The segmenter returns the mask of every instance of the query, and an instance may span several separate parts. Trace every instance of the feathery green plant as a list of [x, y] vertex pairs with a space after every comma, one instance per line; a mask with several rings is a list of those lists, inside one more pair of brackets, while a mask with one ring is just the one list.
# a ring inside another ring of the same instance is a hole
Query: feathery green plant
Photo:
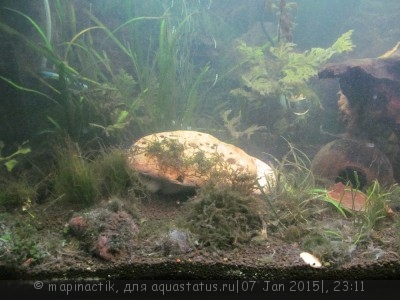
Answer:
[[319, 67], [333, 56], [340, 53], [352, 51], [354, 47], [351, 40], [351, 35], [353, 31], [349, 31], [340, 36], [332, 46], [326, 49], [318, 48], [313, 48], [307, 51], [300, 53], [295, 52], [295, 44], [291, 43], [281, 43], [273, 47], [255, 47], [249, 46], [242, 42], [238, 47], [239, 52], [243, 58], [243, 62], [241, 62], [240, 73], [241, 82], [243, 86], [232, 90], [231, 94], [262, 102], [265, 97], [270, 96], [278, 96], [283, 94], [288, 96], [306, 92], [308, 80], [317, 74]]

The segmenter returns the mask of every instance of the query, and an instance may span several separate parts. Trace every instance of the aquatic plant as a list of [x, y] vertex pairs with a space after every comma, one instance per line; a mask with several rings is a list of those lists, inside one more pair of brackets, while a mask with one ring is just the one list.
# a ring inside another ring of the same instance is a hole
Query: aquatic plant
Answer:
[[237, 48], [242, 57], [241, 67], [239, 68], [242, 87], [231, 90], [231, 94], [243, 97], [251, 101], [257, 101], [262, 102], [265, 97], [279, 97], [279, 95], [294, 96], [301, 93], [308, 94], [307, 80], [316, 75], [319, 67], [333, 56], [345, 52], [351, 51], [354, 47], [351, 40], [351, 35], [353, 31], [349, 31], [340, 36], [332, 46], [326, 49], [320, 48], [313, 48], [307, 51], [300, 53], [295, 51], [295, 44], [291, 43], [280, 43], [273, 47], [260, 47], [248, 46], [243, 42], [239, 44]]
[[268, 43], [261, 46], [253, 46], [239, 41], [236, 48], [238, 57], [236, 64], [229, 72], [235, 82], [236, 88], [231, 89], [230, 93], [239, 104], [233, 111], [241, 111], [244, 120], [249, 119], [254, 121], [254, 114], [259, 114], [260, 110], [264, 112], [263, 120], [267, 120], [267, 126], [270, 132], [277, 135], [286, 135], [299, 136], [298, 131], [303, 129], [308, 133], [319, 125], [313, 123], [318, 118], [311, 118], [317, 113], [321, 106], [318, 96], [313, 90], [309, 82], [317, 73], [321, 65], [335, 55], [351, 51], [354, 46], [351, 40], [352, 29], [340, 36], [330, 48], [315, 48], [299, 53], [294, 43], [281, 41], [272, 46]]
[[[39, 127], [38, 134], [55, 132], [61, 134], [67, 134], [74, 138], [79, 139], [87, 122], [85, 122], [88, 115], [88, 104], [83, 96], [78, 94], [80, 90], [87, 88], [85, 82], [95, 84], [96, 82], [87, 78], [83, 78], [76, 69], [70, 66], [67, 61], [64, 61], [56, 48], [54, 48], [50, 39], [36, 21], [29, 16], [19, 11], [12, 9], [7, 9], [28, 22], [32, 27], [37, 35], [27, 36], [6, 24], [0, 21], [0, 28], [7, 33], [18, 38], [21, 41], [32, 51], [41, 57], [46, 59], [47, 63], [51, 63], [57, 70], [56, 71], [40, 70], [29, 70], [33, 76], [41, 85], [35, 89], [27, 88], [22, 85], [17, 83], [10, 79], [1, 77], [7, 82], [16, 89], [50, 101], [42, 110], [34, 111], [38, 115], [36, 119]], [[54, 128], [48, 128], [51, 123]], [[46, 130], [40, 127], [47, 127]]]
[[383, 188], [376, 179], [372, 184], [367, 188], [366, 193], [367, 196], [365, 214], [363, 220], [364, 225], [369, 229], [376, 229], [382, 222], [390, 213], [390, 205], [389, 207], [390, 200], [398, 186], [397, 184], [392, 185], [389, 187]]
[[[330, 203], [344, 218], [348, 218], [350, 216], [354, 223], [361, 223], [367, 229], [375, 229], [382, 219], [386, 218], [391, 210], [389, 206], [390, 198], [392, 198], [394, 192], [397, 188], [397, 183], [386, 188], [382, 188], [378, 181], [374, 180], [370, 186], [369, 186], [364, 194], [349, 183], [345, 186], [350, 192], [352, 204], [349, 208], [348, 204], [344, 205], [341, 204], [342, 199], [337, 199], [341, 201], [338, 201], [333, 200], [326, 189], [318, 188], [314, 188], [310, 189], [310, 195], [312, 196], [311, 200], [321, 200]], [[362, 194], [361, 199], [365, 201], [364, 203], [356, 203], [358, 198], [358, 194]]]
[[2, 151], [5, 145], [4, 145], [3, 141], [0, 140], [0, 164], [3, 164], [10, 173], [18, 162], [16, 158], [16, 157], [20, 155], [24, 155], [30, 153], [31, 151], [30, 147], [26, 146], [27, 142], [27, 141], [22, 144], [18, 148], [15, 152], [4, 157], [2, 155]]
[[139, 186], [139, 180], [135, 171], [128, 166], [125, 153], [121, 150], [117, 149], [113, 149], [113, 150], [102, 153], [91, 163], [91, 168], [98, 178], [99, 192], [103, 197], [108, 198], [115, 196], [127, 196], [130, 188], [133, 186]]
[[270, 236], [278, 236], [287, 242], [299, 244], [303, 250], [309, 251], [318, 257], [326, 264], [340, 264], [350, 260], [355, 250], [366, 246], [371, 240], [373, 234], [375, 240], [380, 224], [390, 224], [390, 220], [387, 218], [388, 212], [387, 200], [397, 198], [393, 194], [396, 190], [396, 186], [386, 189], [381, 188], [378, 183], [371, 184], [366, 193], [367, 203], [364, 211], [354, 211], [341, 207], [340, 204], [327, 197], [327, 190], [317, 187], [310, 167], [311, 163], [307, 155], [288, 141], [289, 150], [281, 161], [276, 160], [276, 165], [275, 169], [277, 182], [269, 194], [261, 194], [268, 206], [266, 227]]
[[[356, 210], [343, 207], [338, 202], [334, 201], [327, 196], [327, 191], [323, 189], [311, 189], [312, 200], [323, 200], [323, 202], [329, 202], [335, 210], [330, 210], [329, 219], [325, 216], [322, 226], [313, 228], [306, 235], [302, 246], [310, 248], [309, 241], [313, 241], [314, 237], [323, 236], [324, 243], [313, 248], [314, 253], [316, 252], [328, 262], [341, 263], [350, 259], [355, 250], [368, 246], [364, 253], [374, 252], [372, 245], [376, 242], [381, 242], [381, 238], [379, 234], [380, 225], [390, 226], [393, 220], [387, 217], [393, 214], [388, 204], [390, 200], [396, 197], [398, 187], [395, 185], [383, 189], [376, 180], [367, 189], [365, 197], [365, 208], [362, 210]], [[358, 191], [349, 186], [349, 188], [354, 189], [354, 198]], [[342, 218], [337, 218], [337, 211]]]
[[[81, 30], [77, 23], [75, 7], [73, 2], [55, 1], [56, 18], [57, 22], [53, 22], [51, 26], [62, 28], [52, 40], [39, 25], [39, 24], [28, 15], [12, 9], [10, 11], [22, 17], [32, 26], [39, 39], [35, 36], [27, 36], [6, 24], [0, 22], [0, 28], [11, 35], [15, 36], [29, 47], [28, 48], [47, 61], [45, 69], [39, 70], [29, 70], [39, 83], [37, 89], [27, 88], [5, 77], [0, 77], [18, 90], [51, 101], [40, 110], [34, 112], [39, 115], [34, 119], [38, 124], [37, 134], [41, 135], [46, 134], [67, 135], [79, 142], [87, 142], [95, 138], [99, 131], [98, 129], [102, 129], [104, 139], [113, 138], [126, 128], [130, 120], [126, 111], [120, 105], [123, 101], [122, 97], [129, 97], [122, 93], [115, 99], [109, 97], [119, 89], [112, 84], [100, 84], [99, 81], [109, 81], [109, 76], [114, 76], [114, 71], [107, 56], [106, 52], [101, 53], [93, 46], [96, 42], [92, 39], [100, 34], [92, 35], [92, 32], [98, 32], [103, 29], [99, 26], [90, 26]], [[57, 47], [52, 45], [57, 43]]]
[[[189, 226], [190, 231], [197, 235], [201, 247], [205, 247], [210, 248], [216, 251], [232, 248], [241, 247], [247, 243], [261, 230], [263, 223], [263, 216], [260, 212], [260, 203], [251, 194], [251, 188], [255, 181], [242, 178], [237, 178], [238, 182], [242, 184], [222, 187], [211, 184], [201, 189], [192, 205], [192, 212], [188, 218]], [[248, 187], [246, 195], [243, 189], [243, 184]], [[239, 190], [234, 187], [241, 186]]]
[[56, 149], [56, 161], [57, 167], [54, 185], [54, 193], [57, 198], [61, 197], [63, 201], [84, 206], [90, 206], [97, 200], [99, 195], [98, 182], [98, 178], [97, 176], [90, 167], [88, 159], [84, 157], [75, 144], [69, 141], [67, 141], [63, 147]]
[[[83, 9], [77, 12], [76, 3], [56, 0], [46, 10], [46, 28], [42, 28], [39, 21], [17, 10], [7, 9], [12, 13], [24, 20], [33, 28], [34, 35], [27, 36], [6, 23], [0, 22], [0, 29], [24, 43], [27, 48], [45, 61], [45, 70], [29, 70], [40, 84], [35, 88], [26, 87], [22, 84], [6, 77], [0, 78], [18, 90], [37, 98], [51, 100], [40, 110], [35, 111], [36, 117], [37, 135], [67, 135], [76, 141], [83, 147], [96, 144], [99, 136], [103, 139], [103, 143], [121, 141], [133, 130], [138, 134], [174, 128], [190, 127], [193, 123], [204, 93], [203, 85], [208, 79], [209, 65], [204, 65], [200, 69], [191, 62], [190, 42], [195, 38], [193, 23], [199, 21], [194, 19], [199, 15], [195, 5], [185, 1], [180, 3], [182, 10], [178, 9], [178, 4], [170, 6], [161, 5], [146, 12], [145, 5], [133, 4], [126, 5], [126, 20], [114, 28], [109, 27], [95, 13], [91, 5], [82, 4]], [[82, 15], [88, 17], [87, 22], [81, 23]], [[142, 8], [134, 11], [133, 6]]]
[[55, 165], [52, 171], [54, 174], [53, 181], [48, 184], [54, 187], [52, 192], [53, 196], [53, 201], [61, 201], [65, 203], [76, 204], [79, 206], [90, 206], [103, 199], [110, 199], [114, 197], [142, 197], [145, 193], [145, 188], [141, 185], [136, 172], [128, 164], [125, 151], [117, 148], [107, 149], [93, 153], [92, 151], [82, 152], [77, 144], [67, 139], [54, 148], [54, 153]]
[[273, 223], [275, 227], [285, 228], [293, 224], [307, 223], [310, 216], [314, 213], [309, 204], [309, 195], [310, 189], [314, 188], [315, 184], [314, 176], [311, 171], [311, 162], [309, 158], [306, 154], [291, 143], [287, 141], [289, 149], [281, 160], [271, 157], [276, 163], [275, 170], [277, 181], [275, 186], [271, 189], [271, 193], [268, 194], [266, 200], [268, 200], [274, 208], [272, 216], [274, 219]]
[[39, 238], [37, 228], [33, 225], [29, 223], [20, 222], [14, 225], [12, 233], [11, 231], [7, 237], [7, 240], [10, 245], [10, 251], [6, 255], [6, 260], [3, 260], [9, 263], [15, 263], [20, 264], [24, 263], [30, 265], [39, 263], [48, 254], [46, 250], [42, 247], [42, 243]]
[[328, 196], [328, 191], [325, 189], [318, 188], [314, 188], [310, 190], [310, 194], [314, 196], [313, 197], [312, 199], [316, 199], [324, 201], [331, 204], [342, 216], [346, 218], [347, 216], [346, 211], [350, 211], [350, 210], [341, 206], [340, 202], [335, 201]]
[[[91, 15], [92, 20], [105, 32], [107, 36], [128, 58], [134, 70], [133, 76], [137, 84], [137, 91], [135, 97], [130, 98], [131, 103], [127, 105], [127, 110], [138, 123], [139, 128], [145, 131], [165, 130], [189, 126], [200, 102], [199, 91], [202, 83], [206, 80], [205, 76], [209, 68], [205, 65], [198, 73], [190, 61], [190, 41], [187, 37], [191, 36], [191, 23], [196, 12], [190, 10], [190, 6], [185, 1], [182, 5], [182, 20], [178, 20], [176, 16], [172, 14], [168, 7], [161, 16], [153, 17], [138, 16], [131, 18], [112, 31], [95, 16]], [[158, 35], [154, 35], [158, 40], [147, 53], [141, 49], [143, 42], [122, 41], [118, 35], [119, 31], [135, 31], [135, 35], [130, 38], [135, 39], [136, 32], [135, 28], [141, 28], [143, 22], [151, 22], [159, 25]], [[144, 118], [137, 118], [138, 110], [145, 114]]]
[[258, 126], [254, 124], [247, 128], [247, 129], [240, 131], [239, 126], [240, 126], [241, 116], [241, 110], [237, 116], [234, 116], [229, 119], [229, 115], [231, 114], [232, 110], [231, 111], [230, 109], [220, 113], [220, 115], [224, 123], [224, 127], [228, 130], [229, 134], [235, 139], [238, 139], [245, 136], [246, 136], [248, 140], [255, 132], [261, 130], [266, 129], [266, 127], [264, 126]]
[[37, 185], [32, 184], [25, 176], [19, 176], [16, 178], [3, 178], [0, 182], [0, 206], [4, 207], [8, 211], [12, 211], [18, 209], [23, 210], [23, 206], [29, 203], [35, 202], [37, 194]]
[[273, 45], [275, 44], [275, 40], [278, 43], [282, 41], [291, 42], [293, 38], [293, 30], [295, 26], [293, 19], [292, 12], [297, 9], [297, 3], [292, 1], [293, 2], [288, 2], [284, 0], [266, 0], [263, 5], [264, 13], [271, 15], [276, 15], [277, 19], [277, 29], [276, 36], [271, 36], [264, 27], [263, 31], [266, 35], [269, 42]]

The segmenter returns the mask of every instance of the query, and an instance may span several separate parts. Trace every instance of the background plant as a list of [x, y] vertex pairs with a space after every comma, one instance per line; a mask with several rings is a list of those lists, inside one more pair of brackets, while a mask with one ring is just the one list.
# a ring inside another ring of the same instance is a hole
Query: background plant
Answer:
[[[302, 52], [298, 48], [293, 42], [295, 24], [293, 20], [293, 15], [297, 8], [297, 4], [293, 2], [271, 0], [265, 2], [259, 13], [272, 17], [275, 30], [267, 29], [261, 21], [261, 25], [264, 34], [257, 39], [238, 38], [231, 46], [236, 49], [236, 54], [230, 54], [235, 64], [231, 63], [222, 77], [232, 80], [229, 88], [232, 99], [219, 109], [223, 111], [232, 110], [235, 115], [242, 115], [242, 127], [254, 126], [254, 121], [258, 125], [266, 126], [267, 130], [260, 131], [258, 135], [266, 137], [283, 135], [293, 140], [299, 135], [310, 137], [317, 135], [318, 121], [318, 112], [321, 108], [319, 98], [309, 82], [315, 77], [320, 66], [333, 56], [342, 53], [351, 51], [354, 46], [351, 41], [352, 30], [347, 31], [329, 48], [315, 48]], [[265, 41], [259, 41], [263, 36]]]
[[122, 133], [133, 129], [139, 135], [149, 132], [188, 127], [195, 124], [195, 119], [201, 105], [201, 98], [207, 90], [202, 87], [210, 80], [207, 76], [209, 69], [207, 62], [203, 65], [195, 65], [192, 59], [191, 46], [198, 32], [194, 25], [201, 25], [202, 6], [190, 1], [181, 1], [176, 3], [156, 2], [150, 5], [135, 3], [126, 4], [125, 10], [120, 19], [126, 19], [116, 26], [101, 20], [103, 12], [98, 8], [94, 9], [91, 4], [80, 4], [84, 8], [77, 12], [77, 1], [54, 1], [50, 6], [52, 35], [30, 16], [14, 9], [9, 9], [11, 13], [24, 20], [33, 28], [34, 36], [27, 36], [5, 23], [1, 23], [1, 28], [10, 35], [18, 38], [42, 59], [41, 68], [47, 68], [46, 73], [29, 70], [41, 86], [31, 89], [5, 77], [2, 79], [20, 90], [49, 101], [42, 110], [36, 111], [37, 133], [41, 135], [45, 134], [68, 135], [82, 145], [99, 137], [105, 141], [118, 142], [133, 135]]
[[263, 46], [250, 46], [241, 41], [237, 47], [241, 59], [239, 65], [235, 72], [239, 75], [239, 87], [231, 90], [231, 94], [248, 102], [252, 105], [259, 108], [272, 105], [274, 108], [289, 109], [290, 107], [288, 101], [301, 96], [309, 99], [310, 102], [318, 106], [318, 98], [308, 84], [309, 80], [316, 75], [318, 70], [322, 64], [329, 60], [333, 56], [345, 52], [351, 51], [354, 46], [351, 41], [352, 30], [342, 34], [332, 46], [326, 49], [318, 48], [313, 48], [307, 51], [300, 53], [296, 52], [296, 45], [289, 42], [282, 42], [274, 46], [267, 43]]
[[98, 183], [97, 176], [89, 166], [90, 163], [88, 159], [82, 155], [77, 147], [72, 143], [67, 141], [66, 148], [61, 148], [56, 151], [57, 155], [56, 159], [57, 167], [57, 173], [55, 177], [54, 188], [54, 193], [58, 199], [59, 198], [68, 203], [79, 204], [83, 206], [89, 206], [95, 203], [99, 195]]
[[4, 143], [0, 140], [0, 164], [3, 164], [10, 173], [18, 162], [16, 158], [17, 156], [27, 154], [31, 151], [30, 147], [26, 146], [27, 142], [26, 142], [19, 146], [17, 150], [11, 154], [7, 155], [3, 157], [2, 155], [2, 151], [4, 147]]

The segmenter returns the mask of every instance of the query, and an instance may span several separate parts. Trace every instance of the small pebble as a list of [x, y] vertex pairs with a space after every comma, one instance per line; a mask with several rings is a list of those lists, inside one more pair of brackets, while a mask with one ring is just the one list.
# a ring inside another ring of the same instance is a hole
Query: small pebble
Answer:
[[318, 258], [317, 258], [313, 255], [307, 252], [302, 252], [300, 255], [304, 262], [314, 268], [321, 268], [322, 266], [322, 265]]

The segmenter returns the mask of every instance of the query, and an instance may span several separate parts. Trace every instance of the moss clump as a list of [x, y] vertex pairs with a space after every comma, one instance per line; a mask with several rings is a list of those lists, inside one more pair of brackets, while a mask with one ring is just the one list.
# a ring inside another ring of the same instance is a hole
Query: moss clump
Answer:
[[183, 153], [185, 149], [183, 144], [181, 144], [178, 140], [166, 138], [160, 141], [157, 140], [150, 143], [146, 149], [147, 154], [150, 156], [155, 156], [160, 164], [160, 165], [165, 167], [180, 168], [184, 167], [184, 157]]
[[199, 237], [199, 243], [204, 247], [209, 247], [215, 250], [235, 247], [239, 247], [249, 242], [252, 237], [262, 228], [263, 221], [260, 212], [260, 203], [249, 193], [243, 193], [231, 186], [217, 187], [214, 185], [210, 185], [201, 189], [193, 206], [192, 212], [189, 216], [189, 226], [191, 231]]
[[156, 158], [160, 167], [167, 169], [171, 168], [177, 170], [189, 169], [194, 171], [198, 176], [211, 176], [212, 173], [214, 177], [218, 174], [225, 177], [227, 172], [229, 171], [229, 165], [225, 162], [218, 152], [210, 154], [201, 149], [197, 149], [189, 156], [185, 151], [187, 146], [183, 144], [177, 139], [166, 138], [160, 141], [154, 141], [150, 143], [146, 149], [146, 154]]
[[31, 202], [36, 200], [37, 191], [37, 187], [31, 183], [25, 178], [21, 177], [22, 178], [2, 180], [0, 188], [0, 206], [2, 206], [8, 211], [10, 211], [23, 206], [27, 201]]

